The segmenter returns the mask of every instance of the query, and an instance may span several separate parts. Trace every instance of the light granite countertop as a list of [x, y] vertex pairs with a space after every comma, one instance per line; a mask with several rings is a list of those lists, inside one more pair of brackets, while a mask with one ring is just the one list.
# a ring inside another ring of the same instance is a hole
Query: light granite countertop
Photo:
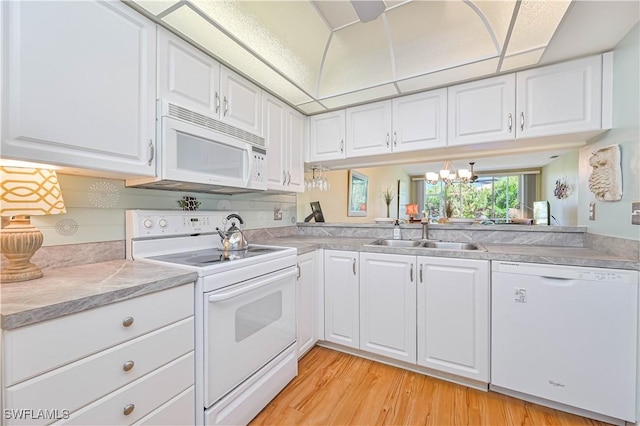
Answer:
[[469, 250], [453, 250], [418, 248], [400, 248], [384, 246], [367, 246], [376, 238], [350, 238], [306, 236], [288, 236], [259, 241], [260, 244], [265, 244], [285, 246], [297, 248], [299, 255], [320, 248], [338, 250], [349, 250], [356, 251], [430, 256], [526, 262], [548, 264], [635, 270], [640, 270], [640, 262], [611, 255], [590, 248], [576, 247], [566, 247], [534, 245], [482, 243], [483, 251]]
[[12, 283], [2, 283], [1, 289], [0, 324], [2, 329], [11, 329], [78, 312], [193, 282], [197, 279], [197, 273], [181, 269], [124, 260], [109, 261], [47, 270], [41, 279]]

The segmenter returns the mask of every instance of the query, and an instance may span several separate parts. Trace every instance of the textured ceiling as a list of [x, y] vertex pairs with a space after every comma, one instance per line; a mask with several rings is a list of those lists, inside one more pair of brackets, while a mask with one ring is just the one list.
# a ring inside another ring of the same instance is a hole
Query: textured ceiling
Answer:
[[[638, 2], [547, 0], [497, 0], [385, 1], [383, 14], [369, 22], [361, 23], [350, 1], [343, 0], [252, 1], [204, 0], [174, 1], [136, 0], [132, 5], [155, 19], [305, 113], [310, 114], [479, 78], [544, 63], [546, 55], [557, 61], [610, 49], [638, 20]], [[591, 28], [583, 26], [585, 21], [594, 23]]]

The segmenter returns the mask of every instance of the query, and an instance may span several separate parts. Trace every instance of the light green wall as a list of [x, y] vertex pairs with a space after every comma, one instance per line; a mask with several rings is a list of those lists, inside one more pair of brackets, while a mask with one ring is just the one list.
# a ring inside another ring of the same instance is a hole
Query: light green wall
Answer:
[[[105, 179], [59, 174], [59, 180], [67, 210], [66, 214], [43, 216], [31, 216], [32, 223], [43, 232], [45, 246], [105, 241], [125, 240], [125, 209], [180, 209], [177, 202], [185, 195], [196, 197], [201, 203], [200, 210], [237, 210], [243, 218], [247, 230], [267, 227], [290, 226], [296, 223], [296, 195], [272, 195], [260, 193], [233, 195], [234, 196], [131, 188], [126, 188], [123, 180]], [[277, 221], [273, 220], [275, 206], [282, 209], [282, 220]]]
[[[587, 226], [590, 233], [636, 240], [640, 240], [640, 226], [631, 224], [631, 202], [640, 200], [640, 23], [635, 26], [616, 47], [614, 51], [613, 78], [613, 129], [593, 140], [590, 144], [580, 149], [579, 156], [579, 184], [578, 225]], [[621, 153], [621, 163], [623, 186], [622, 200], [615, 202], [598, 202], [588, 188], [588, 180], [591, 170], [588, 161], [592, 153], [598, 149], [618, 143]], [[588, 221], [588, 207], [590, 202], [596, 202], [596, 221]]]
[[[577, 226], [578, 222], [579, 194], [578, 195], [579, 179], [578, 167], [579, 155], [577, 149], [558, 158], [543, 168], [541, 172], [541, 199], [549, 201], [551, 215], [553, 215], [562, 226]], [[564, 199], [559, 199], [554, 196], [554, 191], [556, 187], [556, 182], [559, 178], [561, 180], [566, 179], [566, 182], [570, 189], [568, 197]]]

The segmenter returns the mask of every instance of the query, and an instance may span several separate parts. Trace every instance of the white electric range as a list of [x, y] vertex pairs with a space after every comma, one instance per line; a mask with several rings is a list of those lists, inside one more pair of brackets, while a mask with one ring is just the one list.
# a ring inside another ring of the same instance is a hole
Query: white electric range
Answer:
[[127, 258], [137, 261], [170, 265], [195, 271], [199, 274], [195, 286], [195, 395], [196, 423], [208, 425], [227, 424], [247, 424], [297, 373], [296, 328], [296, 299], [297, 251], [291, 248], [249, 244], [246, 251], [224, 251], [216, 227], [225, 228], [227, 215], [235, 212], [152, 210], [128, 210], [126, 214], [126, 244]]

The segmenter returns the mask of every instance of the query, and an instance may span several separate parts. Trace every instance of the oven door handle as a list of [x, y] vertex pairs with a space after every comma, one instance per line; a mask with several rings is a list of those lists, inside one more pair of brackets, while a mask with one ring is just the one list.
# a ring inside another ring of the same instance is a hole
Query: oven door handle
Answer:
[[239, 288], [233, 290], [220, 292], [209, 295], [209, 302], [212, 303], [225, 301], [230, 299], [271, 284], [276, 281], [290, 277], [295, 277], [296, 273], [296, 268], [291, 268], [285, 272], [279, 273], [265, 278], [261, 277], [254, 282], [243, 285]]

